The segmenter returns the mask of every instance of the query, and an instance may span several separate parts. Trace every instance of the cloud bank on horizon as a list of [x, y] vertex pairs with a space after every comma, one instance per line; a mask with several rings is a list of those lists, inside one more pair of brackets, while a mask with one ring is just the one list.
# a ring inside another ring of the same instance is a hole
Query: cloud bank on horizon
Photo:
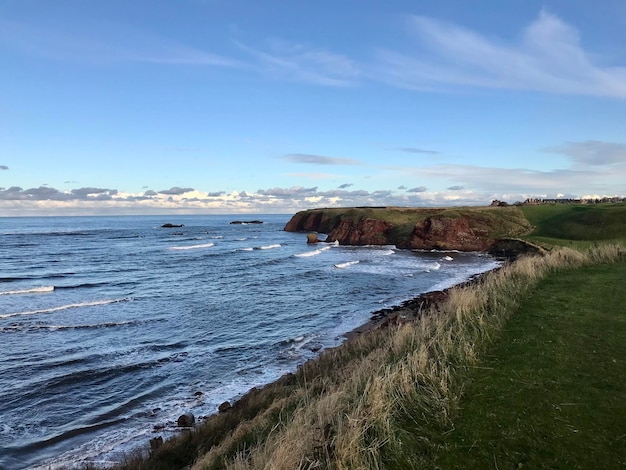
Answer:
[[15, 1], [0, 6], [0, 52], [8, 65], [0, 84], [0, 215], [186, 213], [288, 213], [312, 207], [380, 205], [427, 206], [488, 204], [494, 199], [516, 202], [531, 197], [597, 197], [626, 195], [626, 144], [622, 127], [626, 108], [626, 51], [616, 46], [626, 40], [626, 6], [617, 0], [608, 0], [603, 10], [584, 3], [555, 0], [549, 5], [531, 0], [521, 6], [504, 8], [495, 0], [482, 0], [470, 11], [449, 0], [419, 8], [404, 0], [360, 9], [357, 1], [338, 6], [331, 2], [283, 9], [279, 0], [264, 4], [185, 1], [178, 8], [138, 1], [130, 6], [115, 0], [100, 8], [74, 0], [59, 1], [54, 9], [45, 0], [34, 0], [29, 8]]

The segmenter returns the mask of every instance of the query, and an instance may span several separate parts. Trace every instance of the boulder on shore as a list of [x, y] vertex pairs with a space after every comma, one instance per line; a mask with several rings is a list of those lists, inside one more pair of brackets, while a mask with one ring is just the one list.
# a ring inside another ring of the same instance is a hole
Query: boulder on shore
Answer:
[[226, 401], [219, 405], [218, 410], [221, 413], [225, 412], [232, 408], [232, 407], [229, 401]]
[[161, 228], [177, 228], [184, 227], [184, 224], [176, 224], [166, 223], [162, 225]]
[[178, 427], [193, 427], [195, 423], [195, 418], [193, 414], [194, 413], [188, 412], [183, 414], [178, 418], [177, 423]]

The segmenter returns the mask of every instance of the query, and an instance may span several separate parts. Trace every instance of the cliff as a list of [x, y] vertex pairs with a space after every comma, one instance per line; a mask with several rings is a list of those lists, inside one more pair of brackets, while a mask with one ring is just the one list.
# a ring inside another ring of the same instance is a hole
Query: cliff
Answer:
[[371, 208], [312, 209], [296, 213], [286, 225], [284, 230], [295, 232], [308, 232], [313, 231], [327, 234], [326, 241], [352, 245], [394, 245], [400, 248], [472, 251], [485, 251], [497, 250], [502, 244], [501, 240], [515, 238], [530, 232], [533, 228], [520, 210], [515, 207], [471, 207], [430, 209], [422, 208], [379, 207]]

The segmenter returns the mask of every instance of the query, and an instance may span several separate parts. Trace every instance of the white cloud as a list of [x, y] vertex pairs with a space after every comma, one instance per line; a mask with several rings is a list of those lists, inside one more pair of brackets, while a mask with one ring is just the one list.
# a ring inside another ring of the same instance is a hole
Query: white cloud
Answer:
[[569, 142], [563, 145], [544, 149], [547, 152], [561, 154], [570, 158], [573, 163], [577, 164], [595, 166], [604, 166], [618, 164], [626, 164], [626, 144], [589, 140], [591, 141], [573, 142]]
[[375, 79], [380, 79], [391, 85], [413, 89], [446, 91], [460, 86], [505, 89], [528, 90], [564, 94], [607, 96], [626, 98], [626, 66], [608, 66], [594, 63], [580, 44], [578, 31], [553, 14], [543, 10], [537, 19], [524, 30], [520, 40], [508, 43], [490, 38], [460, 26], [417, 15], [409, 19], [409, 27], [416, 40], [414, 51], [409, 54], [383, 49], [378, 51], [379, 62], [375, 69]]
[[256, 70], [266, 75], [281, 79], [318, 85], [340, 87], [354, 85], [359, 78], [360, 74], [359, 68], [355, 62], [343, 55], [311, 47], [306, 45], [276, 40], [268, 40], [263, 44], [264, 48], [254, 48], [240, 42], [235, 42], [241, 49], [249, 54], [255, 60], [257, 65]]
[[[206, 192], [195, 190], [179, 194], [161, 194], [151, 191], [144, 193], [128, 193], [110, 189], [84, 188], [66, 192], [44, 187], [27, 190], [15, 187], [7, 189], [0, 188], [0, 216], [23, 215], [51, 215], [158, 214], [172, 213], [183, 214], [210, 213], [215, 214], [290, 213], [314, 207], [393, 206], [429, 207], [459, 205], [487, 205], [494, 199], [510, 202], [521, 201], [529, 197], [556, 197], [557, 193], [578, 197], [582, 193], [563, 189], [564, 185], [553, 186], [559, 190], [549, 191], [539, 185], [533, 188], [504, 184], [501, 189], [497, 184], [490, 188], [478, 190], [428, 191], [415, 192], [382, 190], [373, 191], [336, 189], [320, 190], [316, 187], [300, 187], [260, 189], [256, 191]], [[454, 168], [450, 166], [434, 168], [426, 173], [439, 177], [443, 171], [453, 178], [464, 172], [470, 174], [470, 179], [478, 180], [477, 174], [486, 173], [485, 178], [501, 176], [505, 170], [482, 168]], [[601, 190], [595, 192], [591, 189], [584, 194], [597, 194], [601, 197], [624, 194], [609, 194]], [[521, 174], [513, 171], [511, 181]]]

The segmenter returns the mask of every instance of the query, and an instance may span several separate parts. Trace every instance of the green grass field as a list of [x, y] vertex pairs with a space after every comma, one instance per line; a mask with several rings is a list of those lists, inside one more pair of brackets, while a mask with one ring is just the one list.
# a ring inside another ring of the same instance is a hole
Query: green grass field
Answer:
[[554, 205], [519, 206], [521, 211], [527, 219], [535, 228], [526, 238], [542, 244], [567, 245], [579, 247], [587, 247], [591, 244], [601, 241], [609, 241], [626, 242], [626, 204], [621, 203], [617, 204]]
[[454, 422], [454, 430], [447, 435], [434, 463], [440, 468], [464, 468], [468, 469], [503, 468], [626, 469], [626, 268], [626, 262], [616, 264], [592, 266], [548, 276], [523, 302], [519, 309], [508, 322], [501, 336], [470, 375], [469, 385], [460, 404], [460, 415]]

